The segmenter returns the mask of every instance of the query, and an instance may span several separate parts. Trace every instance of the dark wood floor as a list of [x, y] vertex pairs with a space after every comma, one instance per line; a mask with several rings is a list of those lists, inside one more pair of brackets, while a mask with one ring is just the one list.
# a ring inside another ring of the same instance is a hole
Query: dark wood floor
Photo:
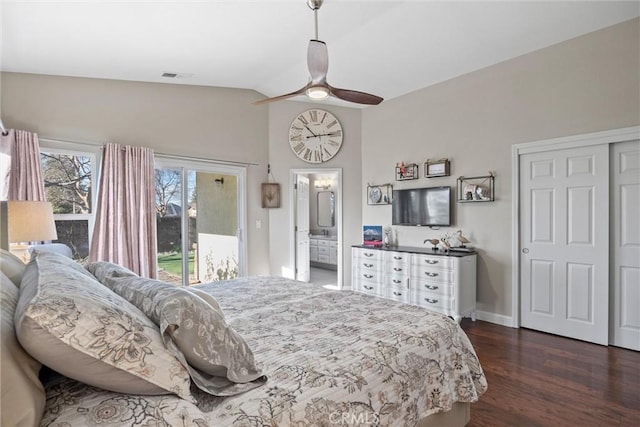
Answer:
[[573, 426], [577, 427], [598, 426], [640, 426], [640, 353], [613, 347], [606, 347], [525, 329], [514, 329], [480, 321], [464, 319], [462, 325], [474, 347], [482, 365], [489, 385], [488, 391], [472, 407], [470, 427], [499, 426]]

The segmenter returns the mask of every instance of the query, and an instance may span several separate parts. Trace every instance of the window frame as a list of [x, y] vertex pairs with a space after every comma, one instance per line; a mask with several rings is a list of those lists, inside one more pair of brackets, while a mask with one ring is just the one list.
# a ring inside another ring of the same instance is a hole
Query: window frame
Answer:
[[91, 214], [54, 214], [54, 221], [63, 221], [84, 220], [88, 221], [88, 244], [90, 249], [91, 247], [95, 218], [97, 207], [97, 196], [100, 167], [102, 155], [102, 147], [97, 145], [83, 143], [54, 140], [39, 138], [40, 153], [90, 157], [91, 159], [91, 196], [90, 200]]

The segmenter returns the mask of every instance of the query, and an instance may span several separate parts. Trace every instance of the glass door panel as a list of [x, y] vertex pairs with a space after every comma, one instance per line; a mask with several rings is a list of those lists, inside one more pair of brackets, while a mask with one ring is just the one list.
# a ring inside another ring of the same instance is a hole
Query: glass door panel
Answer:
[[238, 181], [237, 176], [207, 172], [188, 171], [189, 187], [191, 193], [189, 207], [189, 235], [195, 244], [191, 246], [194, 253], [194, 274], [190, 277], [189, 284], [202, 283], [231, 279], [239, 276], [238, 202]]
[[156, 213], [157, 223], [157, 250], [158, 278], [163, 281], [178, 285], [183, 285], [183, 262], [182, 225], [182, 169], [161, 168], [155, 170]]

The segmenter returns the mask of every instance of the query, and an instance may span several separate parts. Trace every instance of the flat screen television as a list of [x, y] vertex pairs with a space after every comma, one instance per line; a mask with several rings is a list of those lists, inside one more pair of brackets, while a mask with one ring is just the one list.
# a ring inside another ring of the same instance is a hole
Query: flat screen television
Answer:
[[395, 190], [393, 191], [392, 200], [392, 224], [397, 225], [420, 226], [447, 226], [451, 225], [451, 187], [447, 186], [435, 187]]

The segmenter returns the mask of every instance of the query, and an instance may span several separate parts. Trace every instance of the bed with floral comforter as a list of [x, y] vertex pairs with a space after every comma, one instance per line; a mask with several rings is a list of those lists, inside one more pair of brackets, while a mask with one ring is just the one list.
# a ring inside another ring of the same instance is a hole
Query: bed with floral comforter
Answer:
[[349, 291], [331, 291], [315, 285], [274, 277], [250, 277], [197, 286], [218, 299], [229, 323], [250, 345], [267, 379], [264, 385], [236, 396], [218, 397], [205, 394], [192, 387], [197, 404], [170, 395], [142, 396], [113, 393], [79, 383], [57, 375], [47, 383], [47, 401], [42, 425], [61, 427], [74, 426], [321, 426], [350, 425], [413, 426], [429, 415], [450, 410], [455, 402], [475, 402], [487, 390], [487, 383], [476, 355], [467, 337], [455, 321], [422, 308]]

